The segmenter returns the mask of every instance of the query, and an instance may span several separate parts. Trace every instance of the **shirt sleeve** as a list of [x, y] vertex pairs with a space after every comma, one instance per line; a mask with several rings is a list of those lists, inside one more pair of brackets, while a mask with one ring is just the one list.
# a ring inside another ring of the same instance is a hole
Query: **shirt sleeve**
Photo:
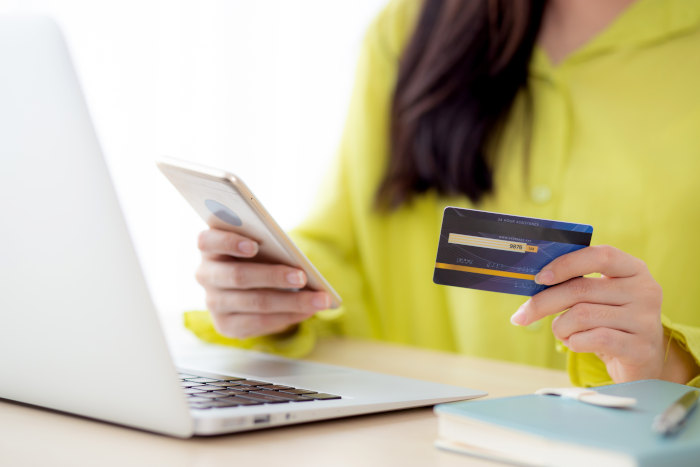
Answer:
[[[681, 348], [692, 355], [696, 363], [700, 362], [700, 328], [696, 326], [687, 325], [675, 323], [665, 316], [662, 315], [662, 322], [667, 333], [673, 339], [678, 343]], [[696, 387], [700, 387], [700, 375], [695, 375], [687, 384]]]

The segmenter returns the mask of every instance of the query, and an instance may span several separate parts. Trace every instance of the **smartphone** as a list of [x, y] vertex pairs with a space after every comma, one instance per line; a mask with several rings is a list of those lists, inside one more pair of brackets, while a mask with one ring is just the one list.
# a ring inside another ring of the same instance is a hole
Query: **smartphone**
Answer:
[[157, 165], [162, 172], [184, 197], [199, 215], [210, 227], [230, 231], [257, 241], [260, 251], [254, 258], [246, 260], [274, 264], [283, 264], [303, 270], [307, 277], [307, 289], [327, 292], [331, 298], [331, 308], [337, 308], [341, 303], [341, 298], [328, 282], [298, 248], [266, 210], [240, 178], [226, 171], [201, 166], [188, 162], [169, 158], [158, 161]]

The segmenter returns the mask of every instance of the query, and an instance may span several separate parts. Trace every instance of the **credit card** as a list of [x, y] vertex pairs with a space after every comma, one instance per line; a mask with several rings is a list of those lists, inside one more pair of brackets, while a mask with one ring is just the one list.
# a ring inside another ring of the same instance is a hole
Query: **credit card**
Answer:
[[593, 229], [591, 225], [573, 223], [452, 207], [448, 207], [444, 210], [433, 280], [437, 284], [477, 289], [481, 290], [531, 296], [547, 288], [534, 282], [535, 275], [546, 265], [559, 256], [590, 246]]

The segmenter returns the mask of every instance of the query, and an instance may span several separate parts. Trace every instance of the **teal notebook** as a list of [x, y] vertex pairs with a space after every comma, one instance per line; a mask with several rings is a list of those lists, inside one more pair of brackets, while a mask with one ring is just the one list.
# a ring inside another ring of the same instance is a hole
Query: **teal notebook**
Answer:
[[645, 380], [596, 388], [600, 393], [637, 398], [636, 407], [625, 409], [606, 408], [556, 396], [534, 394], [496, 399], [440, 404], [435, 407], [439, 426], [439, 439], [435, 442], [438, 447], [471, 455], [526, 465], [575, 465], [700, 466], [700, 409], [694, 411], [686, 422], [684, 428], [674, 436], [664, 437], [652, 431], [651, 426], [655, 417], [692, 387], [658, 380]]

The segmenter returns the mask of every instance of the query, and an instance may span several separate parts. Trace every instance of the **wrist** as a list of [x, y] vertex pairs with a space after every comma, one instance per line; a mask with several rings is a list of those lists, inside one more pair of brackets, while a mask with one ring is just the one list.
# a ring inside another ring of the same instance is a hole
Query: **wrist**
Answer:
[[689, 352], [684, 344], [673, 336], [674, 330], [667, 330], [664, 334], [664, 341], [666, 349], [666, 353], [661, 379], [682, 384], [686, 384], [700, 373], [700, 368], [691, 353]]

